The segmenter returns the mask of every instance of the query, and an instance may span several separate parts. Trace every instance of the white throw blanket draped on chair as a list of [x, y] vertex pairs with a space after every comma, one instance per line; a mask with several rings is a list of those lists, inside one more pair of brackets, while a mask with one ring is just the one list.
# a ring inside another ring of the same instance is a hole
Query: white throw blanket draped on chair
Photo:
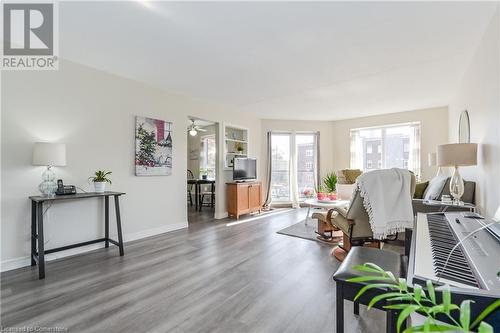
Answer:
[[357, 180], [356, 185], [363, 200], [363, 204], [369, 216], [369, 220], [373, 234], [374, 239], [383, 239], [392, 234], [403, 231], [408, 227], [413, 227], [413, 215], [412, 200], [410, 192], [411, 186], [411, 173], [407, 170], [394, 168], [392, 169], [376, 170], [362, 174]]

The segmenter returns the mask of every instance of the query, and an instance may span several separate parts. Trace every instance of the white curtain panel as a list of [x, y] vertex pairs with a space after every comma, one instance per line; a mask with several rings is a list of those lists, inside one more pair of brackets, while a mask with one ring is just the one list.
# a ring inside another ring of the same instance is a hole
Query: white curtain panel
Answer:
[[299, 198], [298, 191], [297, 165], [297, 158], [296, 137], [296, 133], [292, 132], [290, 136], [290, 163], [289, 167], [290, 177], [290, 196], [292, 208], [300, 208]]
[[316, 132], [314, 136], [314, 146], [313, 144], [314, 150], [315, 168], [314, 177], [314, 181], [315, 187], [319, 187], [321, 181], [320, 170], [320, 153], [319, 148], [320, 132]]
[[264, 208], [268, 209], [272, 202], [271, 188], [272, 172], [272, 133], [270, 130], [267, 134], [267, 162], [266, 175], [267, 179], [266, 192], [266, 198], [264, 204]]
[[351, 157], [350, 166], [353, 169], [357, 169], [364, 170], [364, 163], [363, 144], [363, 140], [360, 134], [360, 130], [350, 130], [350, 137], [351, 141], [350, 148]]
[[420, 180], [421, 173], [420, 146], [420, 123], [411, 123], [410, 126], [410, 150], [408, 162], [408, 169], [413, 172], [418, 180]]

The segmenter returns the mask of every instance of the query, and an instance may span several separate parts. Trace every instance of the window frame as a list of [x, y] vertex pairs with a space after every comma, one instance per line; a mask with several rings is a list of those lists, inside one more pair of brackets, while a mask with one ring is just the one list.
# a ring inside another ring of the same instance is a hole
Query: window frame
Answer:
[[[375, 126], [355, 128], [350, 129], [350, 139], [351, 137], [350, 146], [351, 157], [350, 168], [359, 168], [364, 170], [364, 162], [360, 163], [354, 163], [356, 152], [355, 147], [353, 147], [353, 138], [355, 135], [367, 130], [380, 130], [380, 138], [381, 144], [377, 148], [377, 153], [381, 154], [382, 167], [377, 169], [382, 169], [387, 168], [386, 163], [386, 151], [385, 147], [388, 129], [402, 127], [409, 127], [411, 131], [417, 132], [418, 142], [416, 143], [418, 147], [418, 152], [417, 156], [418, 160], [416, 170], [409, 170], [414, 172], [417, 177], [419, 177], [422, 171], [421, 160], [421, 156], [422, 152], [421, 147], [422, 142], [421, 137], [421, 132], [422, 126], [420, 121], [399, 123]], [[405, 151], [403, 146], [403, 153], [407, 153], [412, 154], [412, 148], [410, 144], [411, 140], [408, 144], [408, 152]], [[363, 150], [363, 161], [366, 161], [366, 154]], [[409, 166], [409, 157], [406, 165]], [[410, 135], [410, 141], [411, 139], [411, 133]], [[373, 171], [373, 168], [369, 169]]]
[[[313, 148], [312, 152], [312, 156], [308, 156], [308, 150], [305, 151], [305, 155], [308, 157], [314, 157], [315, 161], [312, 168], [314, 173], [313, 177], [314, 187], [315, 189], [319, 185], [320, 175], [320, 163], [319, 158], [320, 154], [319, 152], [320, 148], [319, 139], [320, 133], [317, 131], [271, 131], [271, 142], [274, 135], [283, 135], [289, 137], [289, 147], [290, 152], [289, 157], [289, 163], [291, 162], [292, 156], [291, 157], [292, 142], [296, 145], [292, 148], [297, 150], [296, 137], [301, 135], [315, 135], [316, 152], [316, 156]], [[289, 167], [288, 171], [289, 195], [288, 200], [278, 200], [272, 197], [272, 190], [271, 193], [271, 199], [273, 204], [288, 204], [292, 202], [292, 188], [291, 181], [292, 177], [291, 172], [292, 169]], [[298, 193], [300, 203], [306, 199], [299, 196], [301, 195]], [[272, 179], [268, 179], [271, 184], [272, 189]], [[298, 172], [297, 167], [294, 171]], [[296, 138], [292, 139], [292, 135]], [[297, 154], [297, 151], [294, 153]], [[275, 170], [272, 170], [273, 173]], [[298, 173], [296, 176], [298, 177]]]

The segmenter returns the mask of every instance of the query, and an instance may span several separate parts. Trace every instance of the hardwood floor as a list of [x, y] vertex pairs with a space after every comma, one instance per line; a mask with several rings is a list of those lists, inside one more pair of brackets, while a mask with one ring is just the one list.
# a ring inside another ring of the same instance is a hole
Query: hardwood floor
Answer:
[[[305, 210], [296, 210], [228, 227], [225, 220], [191, 223], [189, 228], [125, 244], [125, 257], [119, 257], [117, 248], [102, 249], [69, 258], [48, 262], [46, 280], [38, 280], [36, 268], [27, 267], [1, 274], [1, 318], [3, 327], [37, 326], [64, 327], [73, 332], [334, 332], [335, 315], [334, 306], [335, 288], [331, 277], [339, 264], [330, 254], [331, 247], [315, 242], [277, 234], [278, 230], [302, 220], [305, 215]], [[346, 302], [346, 332], [383, 332], [385, 327], [384, 314], [377, 310], [367, 311], [362, 305], [358, 319], [352, 315], [352, 303]]]

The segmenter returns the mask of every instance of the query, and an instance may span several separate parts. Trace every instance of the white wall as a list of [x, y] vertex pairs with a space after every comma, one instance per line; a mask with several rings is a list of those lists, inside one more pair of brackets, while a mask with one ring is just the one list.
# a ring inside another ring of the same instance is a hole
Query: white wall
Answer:
[[[1, 251], [2, 271], [29, 263], [30, 208], [29, 195], [37, 194], [37, 188], [43, 168], [31, 166], [32, 142], [41, 141], [65, 142], [67, 146], [67, 166], [56, 168], [57, 177], [88, 190], [87, 178], [97, 169], [112, 170], [113, 190], [127, 192], [121, 201], [124, 239], [133, 239], [187, 226], [186, 185], [187, 149], [186, 125], [188, 115], [223, 123], [228, 122], [250, 128], [250, 155], [260, 156], [260, 120], [228, 110], [153, 88], [146, 85], [63, 60], [58, 71], [32, 72], [2, 72], [2, 122], [1, 127], [2, 169]], [[140, 115], [173, 121], [173, 176], [143, 177], [134, 177], [134, 137], [135, 115]], [[50, 248], [101, 237], [103, 229], [103, 206], [96, 198], [88, 200], [55, 204], [48, 210], [46, 218], [46, 247]], [[217, 184], [217, 216], [226, 215], [225, 198], [225, 181], [231, 178], [230, 172], [222, 171]], [[114, 233], [113, 213], [110, 232]]]
[[500, 90], [499, 79], [500, 75], [499, 56], [499, 47], [500, 30], [499, 23], [499, 11], [497, 6], [497, 12], [490, 22], [471, 62], [463, 77], [461, 84], [449, 108], [449, 126], [450, 142], [458, 142], [458, 123], [460, 114], [464, 109], [469, 112], [471, 127], [471, 142], [478, 143], [478, 166], [461, 168], [461, 173], [464, 178], [477, 181], [476, 194], [476, 200], [480, 211], [491, 217], [500, 204], [500, 137], [499, 133], [500, 125]]
[[421, 121], [421, 168], [422, 172], [421, 179], [427, 180], [433, 177], [438, 170], [434, 167], [428, 167], [428, 153], [435, 152], [438, 144], [448, 143], [448, 111], [447, 107], [438, 107], [429, 109], [410, 111], [366, 117], [335, 121], [332, 123], [333, 162], [334, 169], [338, 170], [350, 167], [350, 129], [366, 127]]

